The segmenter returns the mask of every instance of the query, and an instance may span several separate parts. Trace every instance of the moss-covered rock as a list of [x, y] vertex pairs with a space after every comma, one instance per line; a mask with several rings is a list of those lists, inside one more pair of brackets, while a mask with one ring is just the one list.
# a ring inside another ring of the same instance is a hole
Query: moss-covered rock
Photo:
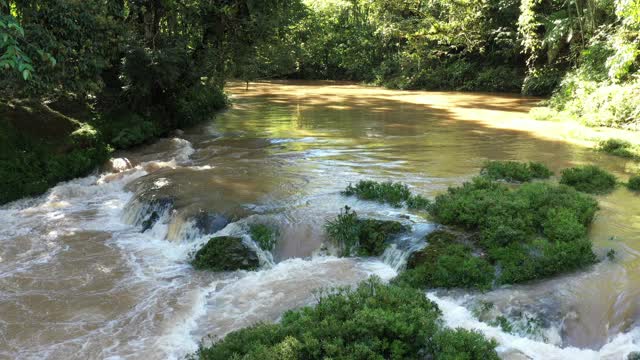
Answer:
[[397, 221], [369, 219], [359, 219], [355, 211], [352, 211], [348, 206], [337, 217], [327, 222], [325, 228], [328, 236], [333, 243], [339, 247], [342, 256], [350, 256], [354, 254], [362, 256], [381, 256], [388, 244], [388, 240], [399, 234], [408, 230], [408, 228]]
[[254, 270], [259, 267], [259, 260], [256, 252], [243, 242], [242, 238], [228, 236], [212, 237], [201, 249], [199, 249], [196, 253], [191, 263], [196, 269], [201, 270], [225, 271], [242, 270]]
[[612, 174], [594, 165], [587, 165], [585, 166], [580, 166], [563, 170], [560, 183], [573, 187], [578, 190], [583, 192], [595, 194], [602, 194], [610, 192], [614, 189], [617, 183], [616, 177]]

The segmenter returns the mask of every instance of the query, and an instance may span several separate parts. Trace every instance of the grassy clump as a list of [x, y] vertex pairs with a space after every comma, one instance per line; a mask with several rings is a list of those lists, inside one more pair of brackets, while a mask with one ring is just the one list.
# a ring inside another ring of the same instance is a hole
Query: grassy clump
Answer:
[[640, 191], [640, 175], [631, 176], [627, 184], [627, 188], [633, 191]]
[[228, 236], [212, 237], [201, 249], [196, 252], [194, 257], [191, 262], [195, 269], [202, 270], [224, 271], [245, 270], [254, 270], [259, 267], [259, 260], [257, 255], [254, 250], [244, 244], [241, 238]]
[[435, 220], [443, 224], [457, 226], [467, 231], [479, 233], [478, 239], [473, 243], [486, 254], [486, 260], [500, 270], [496, 281], [503, 284], [520, 282], [550, 276], [582, 267], [596, 262], [590, 243], [586, 237], [587, 228], [592, 221], [598, 206], [594, 199], [567, 186], [556, 186], [545, 183], [527, 183], [513, 190], [506, 186], [483, 177], [477, 177], [459, 187], [449, 188], [448, 192], [437, 197], [430, 211]]
[[310, 359], [414, 359], [425, 358], [437, 360], [453, 359], [488, 360], [497, 360], [496, 341], [484, 339], [481, 334], [461, 329], [449, 329], [444, 327], [440, 319], [441, 312], [435, 304], [426, 298], [421, 291], [405, 287], [385, 285], [375, 278], [363, 282], [354, 290], [344, 288], [336, 289], [322, 296], [316, 306], [286, 312], [278, 324], [260, 324], [233, 332], [210, 347], [202, 347], [189, 357], [193, 360], [262, 359]]
[[405, 184], [392, 182], [384, 182], [380, 183], [368, 180], [364, 180], [359, 182], [354, 186], [349, 184], [343, 193], [344, 195], [351, 196], [356, 196], [360, 199], [365, 200], [373, 200], [383, 203], [387, 203], [395, 207], [400, 207], [411, 195], [409, 188]]
[[342, 256], [351, 256], [351, 254], [355, 254], [363, 256], [381, 256], [387, 246], [387, 240], [396, 235], [407, 230], [407, 228], [398, 222], [370, 219], [359, 219], [356, 213], [346, 205], [344, 209], [335, 219], [328, 221], [325, 227], [328, 236], [340, 249]]
[[353, 185], [350, 183], [342, 194], [348, 196], [355, 196], [363, 200], [370, 200], [389, 204], [395, 207], [400, 207], [404, 202], [409, 209], [427, 209], [430, 204], [429, 200], [420, 195], [412, 195], [407, 185], [397, 182], [378, 182], [367, 180], [363, 180]]
[[483, 167], [480, 174], [494, 180], [503, 180], [511, 182], [526, 182], [535, 179], [546, 179], [553, 175], [553, 174], [544, 164], [536, 162], [523, 163], [512, 161], [488, 161]]
[[473, 255], [471, 247], [457, 242], [455, 235], [445, 231], [434, 231], [428, 235], [426, 239], [428, 244], [425, 248], [412, 254], [407, 265], [407, 270], [399, 275], [394, 281], [400, 284], [404, 284], [418, 288], [432, 287], [453, 288], [453, 287], [487, 289], [491, 287], [494, 277], [494, 267], [484, 259]]
[[266, 251], [270, 251], [273, 250], [277, 241], [278, 234], [278, 230], [276, 228], [263, 224], [251, 224], [249, 227], [249, 231], [252, 239], [260, 246], [260, 248]]
[[638, 152], [630, 142], [624, 140], [616, 139], [609, 139], [604, 141], [599, 142], [596, 148], [596, 150], [607, 153], [612, 155], [631, 159], [640, 157], [637, 152]]
[[600, 194], [607, 193], [613, 190], [617, 183], [616, 177], [612, 174], [594, 165], [586, 165], [563, 170], [560, 182], [562, 184], [568, 185], [576, 189], [587, 193]]

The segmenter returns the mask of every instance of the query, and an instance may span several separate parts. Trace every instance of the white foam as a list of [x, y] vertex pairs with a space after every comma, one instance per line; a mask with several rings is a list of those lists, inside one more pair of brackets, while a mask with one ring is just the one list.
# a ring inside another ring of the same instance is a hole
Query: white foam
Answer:
[[444, 322], [448, 327], [479, 331], [487, 337], [494, 339], [498, 342], [499, 346], [497, 350], [503, 356], [514, 353], [519, 353], [535, 360], [568, 360], [573, 359], [588, 360], [615, 359], [624, 360], [630, 352], [640, 351], [640, 328], [636, 328], [629, 332], [617, 335], [598, 351], [571, 347], [562, 348], [555, 345], [506, 333], [499, 328], [491, 326], [475, 318], [469, 310], [453, 299], [444, 297], [439, 297], [432, 293], [428, 293], [427, 297], [436, 303], [443, 313]]

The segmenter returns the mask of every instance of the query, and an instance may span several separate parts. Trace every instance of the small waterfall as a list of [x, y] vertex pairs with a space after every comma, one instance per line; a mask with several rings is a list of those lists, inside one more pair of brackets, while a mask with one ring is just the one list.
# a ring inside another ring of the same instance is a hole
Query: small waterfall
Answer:
[[411, 233], [396, 239], [393, 243], [389, 245], [381, 257], [382, 261], [398, 272], [404, 269], [409, 258], [412, 253], [423, 248], [426, 243], [424, 239], [427, 234], [431, 232], [436, 228], [434, 224], [424, 223], [413, 224]]

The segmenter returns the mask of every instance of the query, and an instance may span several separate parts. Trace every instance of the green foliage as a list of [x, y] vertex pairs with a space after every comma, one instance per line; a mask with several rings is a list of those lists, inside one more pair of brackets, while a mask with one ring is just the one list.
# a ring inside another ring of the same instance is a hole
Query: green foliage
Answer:
[[[51, 115], [55, 114], [41, 106], [32, 105], [33, 112], [20, 112], [0, 103], [0, 204], [18, 199], [22, 197], [38, 195], [45, 192], [48, 188], [60, 182], [87, 175], [108, 158], [111, 150], [101, 139], [95, 129], [87, 125], [81, 127], [65, 118]], [[48, 129], [35, 129], [27, 120], [40, 117], [45, 118], [54, 128], [58, 134], [50, 134]]]
[[627, 185], [628, 189], [629, 189], [633, 191], [640, 191], [640, 175], [636, 175], [631, 177], [630, 177], [628, 182]]
[[604, 141], [599, 142], [596, 148], [599, 151], [608, 153], [612, 155], [621, 157], [626, 158], [636, 158], [640, 157], [639, 153], [638, 155], [639, 150], [634, 147], [630, 142], [624, 140], [616, 139], [609, 139]]
[[365, 200], [373, 200], [383, 203], [387, 203], [395, 207], [400, 207], [403, 202], [408, 199], [411, 195], [409, 188], [404, 184], [400, 183], [388, 182], [379, 183], [374, 181], [367, 180], [363, 180], [358, 182], [355, 186], [349, 184], [343, 193], [345, 196], [356, 196], [360, 199]]
[[443, 328], [439, 319], [440, 312], [436, 305], [426, 298], [422, 292], [411, 288], [385, 285], [374, 278], [363, 282], [354, 290], [343, 288], [333, 290], [321, 297], [315, 307], [307, 307], [285, 313], [278, 324], [261, 324], [233, 332], [210, 347], [202, 347], [190, 358], [204, 360], [251, 359], [293, 359], [297, 360], [330, 359], [417, 359], [421, 358], [440, 359], [498, 360], [495, 341], [486, 339], [478, 333], [460, 329], [456, 330]]
[[468, 231], [480, 233], [476, 244], [487, 254], [487, 260], [497, 268], [499, 275], [497, 279], [498, 283], [512, 283], [550, 276], [591, 264], [595, 261], [590, 242], [586, 239], [587, 228], [593, 219], [598, 203], [587, 195], [578, 192], [567, 186], [556, 186], [545, 183], [526, 183], [513, 190], [504, 185], [492, 181], [484, 177], [479, 177], [458, 187], [450, 188], [446, 194], [439, 195], [430, 209], [431, 215], [442, 224], [459, 226]]
[[405, 226], [395, 221], [387, 221], [371, 219], [359, 219], [356, 212], [345, 206], [344, 210], [334, 219], [328, 221], [324, 227], [330, 240], [340, 248], [342, 256], [350, 256], [354, 253], [361, 256], [381, 256], [387, 246], [387, 242], [391, 237], [407, 230]]
[[200, 270], [224, 271], [245, 270], [254, 270], [258, 268], [259, 264], [259, 260], [256, 253], [250, 248], [244, 244], [241, 238], [228, 236], [212, 237], [205, 245], [196, 252], [191, 262], [194, 268]]
[[424, 210], [428, 209], [431, 204], [431, 200], [427, 199], [420, 195], [412, 195], [405, 201], [407, 208], [412, 209]]
[[485, 164], [481, 170], [481, 175], [485, 176], [493, 180], [500, 180], [520, 182], [525, 182], [534, 179], [544, 179], [548, 178], [553, 174], [544, 164], [535, 162], [529, 162], [528, 164], [511, 161], [490, 161]]
[[451, 288], [455, 287], [468, 288], [476, 288], [485, 290], [491, 287], [494, 276], [494, 268], [487, 261], [472, 254], [472, 247], [456, 242], [455, 236], [443, 231], [435, 231], [427, 236], [426, 240], [428, 245], [423, 249], [413, 254], [408, 262], [407, 270], [399, 275], [393, 282], [419, 288], [429, 288], [434, 287]]
[[268, 251], [272, 251], [276, 245], [278, 234], [278, 229], [268, 225], [262, 224], [251, 224], [249, 227], [249, 231], [252, 239], [264, 250]]
[[617, 183], [616, 177], [612, 174], [594, 165], [586, 165], [563, 170], [561, 176], [560, 183], [574, 187], [576, 189], [587, 193], [600, 194], [611, 192], [615, 187]]
[[429, 200], [420, 195], [412, 195], [407, 185], [397, 182], [378, 182], [367, 180], [360, 180], [355, 186], [350, 183], [342, 194], [348, 196], [355, 196], [363, 200], [370, 200], [389, 204], [395, 207], [400, 207], [404, 202], [409, 209], [427, 209], [430, 204]]

